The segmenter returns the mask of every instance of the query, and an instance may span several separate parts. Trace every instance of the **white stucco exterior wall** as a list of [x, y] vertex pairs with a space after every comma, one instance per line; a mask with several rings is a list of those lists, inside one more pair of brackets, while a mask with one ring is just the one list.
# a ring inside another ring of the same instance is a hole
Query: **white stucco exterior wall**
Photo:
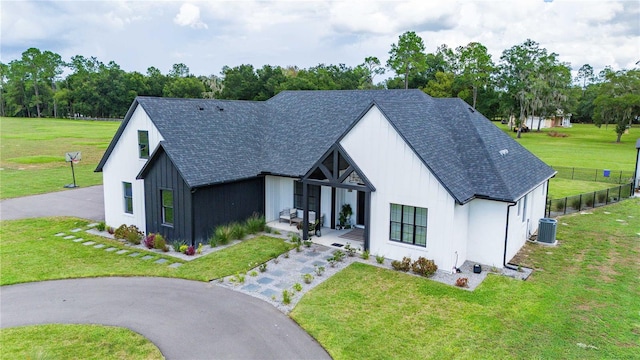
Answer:
[[[454, 200], [446, 190], [424, 165], [375, 105], [343, 139], [340, 143], [377, 190], [371, 194], [371, 213], [370, 246], [371, 253], [394, 259], [400, 259], [406, 255], [416, 260], [419, 256], [434, 260], [440, 268], [449, 270], [453, 267], [454, 253], [459, 249], [454, 249]], [[390, 207], [391, 203], [428, 208], [427, 233], [427, 247], [423, 247], [401, 243], [389, 240], [390, 222]]]
[[294, 179], [290, 178], [273, 176], [265, 176], [265, 220], [268, 222], [278, 220], [280, 211], [286, 208], [292, 208], [294, 201]]
[[[138, 130], [148, 130], [150, 155], [163, 138], [142, 107], [138, 106], [134, 111], [130, 119], [103, 168], [103, 178], [105, 213], [105, 223], [116, 228], [122, 224], [135, 225], [142, 231], [146, 231], [144, 196], [144, 180], [136, 180], [137, 175], [148, 159], [139, 159], [138, 136]], [[133, 214], [125, 213], [123, 182], [128, 182], [132, 184]]]
[[[468, 203], [469, 211], [467, 250], [467, 259], [481, 264], [493, 266], [501, 268], [503, 260], [506, 219], [506, 216], [508, 203], [480, 199], [476, 199]], [[510, 209], [511, 215], [517, 211], [515, 206]]]

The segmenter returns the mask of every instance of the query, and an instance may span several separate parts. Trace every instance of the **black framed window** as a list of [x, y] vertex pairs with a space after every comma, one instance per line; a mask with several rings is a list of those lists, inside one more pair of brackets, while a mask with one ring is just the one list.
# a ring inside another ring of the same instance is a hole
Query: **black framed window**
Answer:
[[420, 246], [426, 247], [427, 227], [428, 210], [425, 208], [396, 204], [391, 204], [390, 211], [390, 240]]
[[124, 209], [125, 213], [132, 214], [133, 214], [133, 210], [132, 189], [132, 184], [128, 182], [123, 182], [124, 205]]
[[[316, 185], [308, 185], [309, 196], [308, 201], [309, 210], [319, 213], [320, 209], [319, 205], [320, 193], [320, 186]], [[303, 183], [300, 181], [294, 181], [294, 208], [303, 209]]]
[[145, 159], [149, 157], [149, 142], [148, 131], [140, 130], [138, 132], [139, 158], [143, 158]]
[[162, 225], [173, 225], [174, 221], [173, 193], [173, 190], [161, 190], [160, 193], [161, 193], [162, 211], [161, 210], [162, 216]]

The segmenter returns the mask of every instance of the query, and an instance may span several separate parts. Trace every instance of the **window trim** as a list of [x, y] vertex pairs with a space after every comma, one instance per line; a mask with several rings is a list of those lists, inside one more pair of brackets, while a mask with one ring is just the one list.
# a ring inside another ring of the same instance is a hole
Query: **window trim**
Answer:
[[[428, 208], [425, 208], [416, 206], [390, 203], [390, 216], [389, 221], [390, 225], [389, 230], [389, 240], [394, 242], [426, 248], [427, 242], [428, 216]], [[416, 224], [418, 209], [422, 209], [425, 210], [426, 221], [426, 225], [424, 226]], [[400, 222], [392, 220], [393, 205], [400, 206]], [[416, 243], [417, 228], [424, 229], [424, 244]], [[403, 241], [406, 226], [410, 227], [412, 239], [412, 242]], [[392, 237], [393, 224], [400, 224], [399, 235], [399, 240]], [[413, 212], [412, 219], [408, 219], [405, 223], [405, 207], [409, 208], [413, 208]]]
[[[129, 214], [133, 215], [133, 190], [132, 183], [123, 181], [122, 183], [123, 185], [123, 194], [124, 210], [125, 214]], [[131, 209], [129, 212], [128, 205], [128, 199], [132, 200], [131, 201]], [[130, 190], [131, 194], [132, 195], [127, 196], [127, 184]]]
[[[148, 159], [150, 155], [149, 132], [146, 130], [138, 130], [138, 148], [139, 158], [142, 159]], [[146, 143], [141, 142], [141, 134], [145, 134], [146, 136]], [[146, 153], [144, 155], [143, 153], [143, 149], [146, 149]]]
[[[173, 193], [174, 193], [173, 189], [165, 188], [160, 188], [160, 207], [161, 225], [168, 227], [173, 227], [175, 223], [175, 203]], [[165, 206], [163, 196], [163, 192], [171, 192], [171, 206]], [[172, 222], [166, 222], [166, 208], [170, 208], [172, 211]]]

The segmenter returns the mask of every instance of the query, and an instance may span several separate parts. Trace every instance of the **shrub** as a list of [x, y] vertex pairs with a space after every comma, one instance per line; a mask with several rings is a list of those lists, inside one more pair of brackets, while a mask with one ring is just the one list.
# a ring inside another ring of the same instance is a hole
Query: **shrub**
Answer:
[[155, 244], [155, 239], [156, 235], [154, 233], [150, 233], [144, 240], [144, 245], [149, 249], [153, 249]]
[[197, 255], [198, 254], [202, 254], [203, 248], [202, 242], [201, 244], [200, 242], [196, 250]]
[[583, 203], [588, 207], [593, 207], [594, 203], [594, 195], [592, 194], [590, 194], [583, 197]]
[[282, 300], [283, 304], [287, 305], [290, 304], [291, 300], [291, 295], [292, 295], [289, 291], [285, 289], [282, 293]]
[[315, 272], [317, 276], [321, 276], [325, 271], [325, 267], [324, 266], [320, 266], [314, 265]]
[[333, 252], [333, 258], [338, 262], [342, 261], [345, 256], [345, 253], [340, 250], [337, 250]]
[[423, 257], [419, 257], [411, 266], [413, 272], [422, 276], [428, 277], [435, 273], [437, 269], [437, 265], [435, 264], [433, 260], [429, 260]]
[[258, 266], [260, 267], [258, 267], [260, 272], [266, 272], [267, 268], [267, 263], [263, 263]]
[[581, 201], [580, 197], [574, 197], [569, 200], [569, 205], [574, 209], [579, 210], [581, 206]]
[[266, 223], [264, 216], [262, 216], [256, 213], [255, 212], [252, 216], [247, 219], [245, 224], [246, 228], [246, 231], [250, 234], [254, 234], [260, 232], [265, 231]]
[[232, 223], [230, 226], [231, 230], [230, 231], [230, 236], [232, 239], [236, 239], [241, 240], [246, 236], [247, 232], [244, 225], [237, 223]]
[[174, 250], [174, 251], [179, 252], [184, 252], [181, 249], [182, 246], [185, 246], [185, 250], [186, 250], [186, 246], [182, 240], [173, 240], [172, 243], [171, 243]]
[[391, 263], [392, 267], [396, 270], [400, 271], [407, 272], [411, 269], [411, 259], [408, 257], [403, 257], [402, 261], [394, 260]]
[[127, 229], [127, 225], [123, 224], [122, 223], [114, 232], [114, 237], [117, 239], [126, 239]]
[[607, 194], [606, 191], [602, 192], [602, 191], [597, 193], [597, 201], [600, 203], [604, 203], [607, 198]]
[[379, 264], [383, 264], [385, 259], [384, 256], [380, 255], [376, 255], [375, 258], [376, 258], [376, 262]]
[[350, 243], [347, 243], [344, 247], [348, 256], [351, 257], [355, 256], [356, 250], [356, 249], [352, 247]]
[[565, 207], [565, 204], [564, 199], [560, 199], [562, 200], [556, 201], [553, 204], [553, 210], [556, 211], [560, 212], [564, 211]]
[[188, 246], [188, 247], [185, 252], [186, 255], [191, 256], [195, 255], [195, 250], [194, 246]]
[[257, 272], [254, 270], [250, 272], [249, 275], [253, 277], [254, 277], [258, 276], [258, 272]]
[[240, 283], [240, 284], [245, 282], [245, 274], [241, 274], [240, 272], [237, 272], [231, 280], [233, 282], [235, 282]]
[[189, 247], [185, 244], [181, 244], [179, 248], [179, 252], [183, 253], [187, 253], [186, 252], [188, 248]]
[[164, 251], [168, 251], [168, 247], [167, 247], [165, 238], [160, 234], [155, 234], [154, 244], [154, 248], [157, 249]]
[[291, 242], [295, 244], [301, 244], [301, 240], [299, 236], [296, 234], [290, 234], [291, 236]]
[[304, 245], [308, 248], [311, 247], [312, 243], [312, 241], [308, 240], [304, 241]]
[[123, 224], [114, 231], [114, 237], [118, 239], [123, 239], [135, 244], [140, 244], [141, 241], [144, 235], [135, 225], [128, 226]]
[[216, 228], [214, 233], [214, 237], [216, 241], [217, 244], [225, 245], [226, 244], [230, 241], [231, 237], [231, 227], [227, 225], [223, 225]]
[[337, 262], [338, 261], [334, 258], [336, 257], [332, 257], [326, 260], [329, 262], [330, 267], [335, 267]]
[[455, 285], [459, 287], [468, 287], [468, 278], [462, 277], [457, 279]]
[[100, 221], [96, 227], [97, 230], [103, 232], [101, 231], [105, 231], [106, 227], [106, 225], [104, 221]]
[[302, 289], [302, 285], [300, 283], [296, 283], [293, 285], [293, 289], [298, 292], [300, 292]]
[[127, 233], [126, 238], [126, 240], [132, 243], [137, 245], [141, 243], [141, 240], [143, 236], [144, 235], [140, 232], [130, 231], [132, 232]]
[[305, 273], [307, 274], [303, 274], [302, 277], [304, 281], [306, 284], [310, 284], [313, 280], [313, 275], [309, 273]]
[[365, 260], [368, 260], [370, 256], [370, 252], [367, 250], [366, 250], [361, 254], [361, 258]]

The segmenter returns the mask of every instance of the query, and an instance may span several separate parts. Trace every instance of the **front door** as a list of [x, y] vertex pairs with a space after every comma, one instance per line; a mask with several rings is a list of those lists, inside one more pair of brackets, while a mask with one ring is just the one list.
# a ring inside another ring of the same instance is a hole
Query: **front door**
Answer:
[[365, 223], [365, 193], [361, 191], [357, 191], [357, 206], [356, 210], [357, 214], [356, 224], [359, 225], [364, 225]]

